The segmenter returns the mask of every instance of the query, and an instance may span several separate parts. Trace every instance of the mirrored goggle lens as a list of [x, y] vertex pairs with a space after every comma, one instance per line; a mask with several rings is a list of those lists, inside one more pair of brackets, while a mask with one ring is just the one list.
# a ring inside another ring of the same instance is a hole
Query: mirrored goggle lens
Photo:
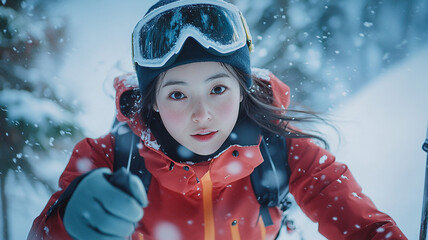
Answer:
[[143, 62], [164, 62], [165, 58], [170, 58], [173, 54], [178, 52], [182, 45], [187, 37], [193, 37], [205, 47], [214, 49], [220, 54], [226, 54], [239, 48], [246, 44], [246, 37], [242, 22], [238, 13], [236, 13], [228, 9], [217, 6], [209, 5], [198, 5], [197, 7], [188, 5], [166, 11], [158, 15], [144, 24], [140, 31], [139, 45], [141, 57]]

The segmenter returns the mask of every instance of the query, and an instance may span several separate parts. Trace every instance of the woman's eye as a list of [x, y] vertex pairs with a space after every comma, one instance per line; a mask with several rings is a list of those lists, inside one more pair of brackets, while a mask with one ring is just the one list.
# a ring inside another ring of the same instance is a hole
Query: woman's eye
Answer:
[[185, 95], [183, 93], [179, 92], [174, 92], [170, 94], [169, 97], [175, 100], [180, 100], [185, 98]]
[[224, 86], [218, 86], [214, 87], [211, 91], [212, 94], [221, 94], [225, 92], [227, 88]]

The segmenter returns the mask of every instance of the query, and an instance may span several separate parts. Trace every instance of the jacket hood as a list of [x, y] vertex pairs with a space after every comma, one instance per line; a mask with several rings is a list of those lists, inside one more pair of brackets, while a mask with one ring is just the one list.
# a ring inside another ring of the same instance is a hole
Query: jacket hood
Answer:
[[273, 97], [273, 106], [284, 109], [285, 110], [287, 109], [290, 103], [290, 87], [280, 80], [273, 74], [268, 70], [267, 69], [253, 68], [252, 69], [252, 73], [253, 77], [254, 77], [265, 82], [267, 82], [272, 91]]
[[114, 86], [116, 93], [115, 99], [116, 109], [116, 117], [119, 122], [124, 122], [128, 124], [131, 129], [137, 136], [141, 137], [143, 136], [143, 132], [147, 131], [147, 128], [142, 120], [140, 116], [141, 96], [139, 92], [137, 76], [133, 73], [128, 73], [117, 77], [114, 80]]

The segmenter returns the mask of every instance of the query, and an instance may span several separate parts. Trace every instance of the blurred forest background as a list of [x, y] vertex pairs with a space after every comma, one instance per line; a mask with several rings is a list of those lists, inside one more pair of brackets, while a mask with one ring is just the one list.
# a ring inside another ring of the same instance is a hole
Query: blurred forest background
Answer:
[[[18, 0], [8, 1], [2, 0], [0, 8], [0, 197], [1, 206], [0, 225], [0, 239], [9, 240], [11, 228], [9, 219], [12, 213], [10, 204], [21, 197], [25, 197], [25, 189], [32, 188], [46, 188], [47, 192], [54, 192], [57, 180], [45, 178], [51, 174], [43, 174], [48, 168], [42, 167], [51, 163], [52, 159], [63, 159], [69, 157], [72, 144], [81, 133], [73, 119], [73, 113], [77, 110], [76, 105], [71, 97], [57, 91], [55, 83], [55, 70], [61, 60], [65, 45], [66, 29], [63, 19], [50, 16], [47, 10], [51, 4], [57, 4], [57, 1], [28, 1]], [[15, 191], [17, 185], [25, 186], [23, 192], [18, 191], [18, 195], [10, 194]], [[52, 157], [61, 153], [62, 157]]]
[[[354, 1], [332, 0], [233, 0], [235, 4], [243, 11], [252, 32], [255, 49], [252, 59], [252, 65], [262, 68], [268, 68], [281, 79], [285, 79], [292, 89], [293, 99], [318, 111], [328, 111], [338, 106], [345, 98], [354, 94], [375, 77], [427, 43], [428, 37], [428, 4], [426, 0], [366, 0]], [[56, 189], [58, 173], [53, 175], [48, 172], [55, 171], [55, 166], [65, 166], [74, 144], [84, 136], [85, 131], [75, 118], [82, 105], [76, 92], [69, 92], [59, 85], [58, 71], [69, 50], [69, 40], [74, 37], [68, 30], [67, 19], [54, 9], [62, 4], [63, 0], [1, 0], [0, 5], [0, 204], [0, 239], [8, 240], [13, 239], [13, 226], [9, 220], [12, 213], [11, 202], [22, 198], [31, 205], [31, 201], [26, 194], [31, 189], [49, 195]]]

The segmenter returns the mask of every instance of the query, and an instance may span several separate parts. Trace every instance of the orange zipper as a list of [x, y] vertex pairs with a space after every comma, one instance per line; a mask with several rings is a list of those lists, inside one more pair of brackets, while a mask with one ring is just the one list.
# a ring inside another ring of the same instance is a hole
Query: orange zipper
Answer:
[[215, 235], [214, 218], [213, 214], [212, 193], [212, 183], [210, 175], [210, 171], [208, 171], [202, 178], [201, 180], [202, 184], [203, 198], [204, 218], [204, 232], [205, 240], [215, 240]]
[[240, 236], [239, 231], [238, 222], [237, 220], [233, 220], [230, 226], [230, 228], [232, 236], [232, 240], [240, 240]]
[[261, 240], [265, 240], [266, 236], [266, 229], [262, 218], [260, 215], [259, 219], [259, 223], [261, 234]]
[[138, 240], [144, 240], [144, 235], [140, 233], [138, 233]]

